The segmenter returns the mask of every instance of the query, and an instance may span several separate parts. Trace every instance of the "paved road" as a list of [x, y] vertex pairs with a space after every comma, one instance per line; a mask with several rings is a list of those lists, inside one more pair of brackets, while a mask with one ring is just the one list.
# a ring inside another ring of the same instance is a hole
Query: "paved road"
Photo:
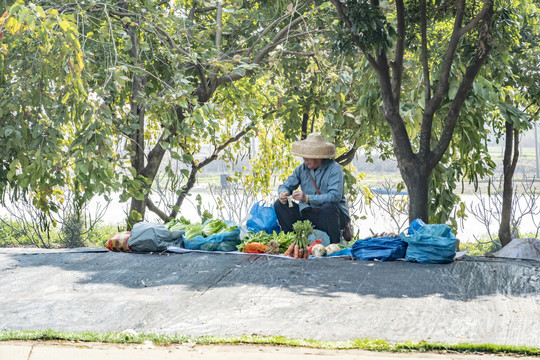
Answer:
[[341, 259], [293, 260], [250, 255], [210, 254], [137, 254], [105, 252], [87, 249], [47, 251], [0, 248], [0, 330], [28, 330], [51, 329], [61, 331], [119, 332], [127, 330], [139, 333], [233, 336], [257, 334], [332, 341], [360, 338], [384, 339], [390, 342], [413, 341], [514, 345], [540, 346], [540, 262], [479, 258], [468, 258], [443, 265], [426, 265], [404, 262], [366, 262]]

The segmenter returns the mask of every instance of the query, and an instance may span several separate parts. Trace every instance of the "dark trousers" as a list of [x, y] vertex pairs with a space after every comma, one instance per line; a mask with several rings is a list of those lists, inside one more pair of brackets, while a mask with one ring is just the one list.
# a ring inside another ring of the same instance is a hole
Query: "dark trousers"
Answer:
[[281, 227], [282, 231], [289, 232], [293, 232], [293, 224], [298, 221], [310, 220], [314, 225], [315, 228], [326, 232], [329, 236], [331, 243], [340, 243], [341, 231], [345, 226], [348, 218], [341, 212], [336, 204], [332, 203], [328, 203], [319, 208], [310, 208], [300, 212], [298, 204], [293, 202], [293, 206], [290, 208], [288, 203], [282, 204], [278, 199], [274, 205], [278, 220]]

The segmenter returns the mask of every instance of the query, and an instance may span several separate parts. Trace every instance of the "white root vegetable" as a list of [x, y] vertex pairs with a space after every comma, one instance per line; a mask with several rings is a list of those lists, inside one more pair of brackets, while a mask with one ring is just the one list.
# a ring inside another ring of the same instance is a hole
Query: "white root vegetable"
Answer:
[[315, 257], [321, 257], [326, 255], [326, 250], [323, 244], [317, 244], [315, 245], [314, 245], [311, 251], [312, 255]]
[[337, 252], [341, 250], [341, 249], [338, 244], [330, 244], [325, 248], [326, 252], [326, 255], [330, 255]]

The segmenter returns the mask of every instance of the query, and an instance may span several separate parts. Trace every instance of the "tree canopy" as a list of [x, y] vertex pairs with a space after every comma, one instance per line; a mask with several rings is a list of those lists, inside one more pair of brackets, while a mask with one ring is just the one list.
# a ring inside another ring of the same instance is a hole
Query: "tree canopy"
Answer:
[[[522, 65], [537, 55], [532, 45], [536, 30], [520, 33], [518, 29], [534, 29], [536, 5], [523, 0], [503, 1], [347, 0], [289, 2], [244, 0], [96, 1], [43, 0], [38, 3], [19, 1], [6, 2], [6, 11], [0, 21], [0, 152], [1, 156], [0, 185], [3, 195], [31, 197], [37, 206], [49, 211], [62, 199], [62, 190], [69, 187], [82, 203], [95, 195], [122, 190], [124, 200], [131, 200], [131, 223], [143, 218], [148, 208], [165, 220], [176, 216], [201, 169], [219, 157], [231, 161], [240, 149], [247, 149], [253, 135], [260, 141], [259, 154], [251, 154], [253, 170], [248, 181], [267, 192], [274, 177], [284, 176], [295, 161], [288, 153], [290, 142], [318, 130], [337, 144], [340, 164], [349, 164], [358, 148], [378, 151], [385, 157], [395, 156], [410, 197], [410, 218], [447, 222], [451, 208], [459, 199], [454, 190], [459, 179], [475, 181], [490, 174], [495, 165], [487, 154], [490, 114], [520, 112], [524, 102], [499, 101], [501, 91], [513, 98], [535, 99], [531, 84]], [[164, 182], [163, 176], [169, 177], [170, 190], [176, 197], [165, 204], [155, 204], [151, 199], [152, 186]], [[210, 147], [208, 155], [201, 155], [204, 144]]]

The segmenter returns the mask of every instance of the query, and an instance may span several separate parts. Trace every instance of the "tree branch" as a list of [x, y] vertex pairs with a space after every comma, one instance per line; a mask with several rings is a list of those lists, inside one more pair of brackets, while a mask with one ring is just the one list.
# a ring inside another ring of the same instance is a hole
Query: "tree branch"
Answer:
[[341, 166], [345, 166], [351, 163], [354, 159], [354, 157], [358, 148], [356, 147], [357, 142], [355, 140], [351, 148], [346, 152], [337, 157], [336, 157], [335, 161], [341, 165]]
[[428, 104], [431, 97], [430, 72], [428, 60], [429, 56], [427, 45], [427, 17], [426, 13], [427, 9], [426, 0], [421, 0], [420, 3], [421, 33], [421, 42], [422, 62], [424, 81], [425, 100], [425, 104]]
[[291, 51], [287, 51], [285, 50], [281, 52], [283, 53], [281, 54], [286, 55], [299, 56], [306, 57], [314, 57], [316, 54], [313, 52], [309, 52]]
[[158, 208], [148, 196], [145, 197], [146, 202], [145, 202], [148, 209], [149, 210], [156, 214], [163, 222], [167, 222], [171, 220], [173, 218], [171, 218], [164, 212]]
[[481, 67], [485, 61], [491, 49], [490, 43], [492, 28], [491, 22], [493, 14], [493, 1], [489, 0], [488, 2], [490, 6], [486, 12], [479, 31], [477, 48], [474, 56], [466, 70], [465, 75], [451, 104], [447, 114], [444, 127], [439, 140], [432, 153], [429, 160], [430, 166], [433, 167], [438, 163], [446, 151], [452, 138], [454, 130], [459, 114], [460, 110], [468, 95], [471, 89], [475, 79]]
[[460, 32], [464, 14], [465, 0], [456, 0], [457, 7], [453, 30], [450, 40], [441, 68], [438, 84], [433, 97], [425, 106], [424, 114], [429, 118], [432, 118], [436, 110], [439, 106], [447, 91], [449, 86], [449, 79], [452, 65], [457, 48], [461, 37]]
[[[421, 58], [422, 64], [425, 96], [424, 103], [425, 109], [431, 100], [431, 93], [430, 72], [428, 60], [429, 56], [427, 45], [427, 14], [426, 16], [427, 9], [426, 0], [420, 0], [420, 7], [421, 29]], [[419, 146], [419, 155], [424, 158], [428, 154], [431, 149], [431, 141], [433, 121], [433, 115], [429, 112], [424, 112], [422, 119]]]
[[288, 38], [292, 37], [288, 36], [292, 28], [295, 27], [304, 21], [303, 17], [298, 17], [293, 20], [277, 33], [269, 44], [268, 44], [254, 57], [252, 63], [259, 64], [266, 55], [280, 43]]
[[[234, 142], [238, 141], [248, 132], [254, 127], [256, 120], [253, 120], [243, 129], [234, 136], [230, 138], [215, 148], [212, 154], [201, 162], [196, 163], [195, 161], [192, 161], [190, 174], [187, 183], [182, 188], [175, 204], [169, 218], [176, 218], [178, 213], [176, 209], [180, 208], [186, 196], [194, 185], [196, 177], [197, 172], [204, 167], [217, 159], [220, 152], [224, 150], [227, 146]], [[267, 116], [275, 111], [264, 114]]]
[[217, 9], [219, 7], [215, 6], [211, 6], [213, 7], [197, 8], [195, 6], [194, 11], [196, 13], [205, 13], [213, 11]]
[[397, 26], [397, 39], [395, 49], [394, 61], [391, 64], [393, 72], [392, 75], [392, 90], [394, 105], [397, 109], [399, 106], [400, 100], [403, 69], [404, 45], [406, 35], [405, 22], [405, 9], [403, 0], [396, 0]]
[[217, 50], [219, 51], [221, 50], [222, 42], [222, 29], [223, 25], [222, 18], [222, 2], [218, 1], [216, 17], [216, 28], [215, 45]]
[[[294, 33], [289, 35], [285, 37], [283, 36], [279, 39], [272, 42], [266, 45], [255, 57], [250, 64], [257, 65], [264, 59], [264, 57], [279, 45], [287, 41], [300, 37], [319, 32], [323, 32], [325, 30], [316, 29], [318, 30], [314, 30]], [[236, 81], [244, 77], [244, 75], [237, 73], [230, 73], [222, 75], [218, 78], [216, 82], [216, 86], [222, 85], [228, 83]], [[247, 74], [251, 73], [251, 70], [247, 70], [246, 73]], [[279, 36], [276, 35], [275, 39]], [[297, 25], [298, 23], [293, 24]]]
[[[260, 43], [262, 39], [269, 31], [274, 29], [276, 26], [278, 24], [285, 20], [286, 18], [291, 16], [290, 14], [286, 14], [281, 17], [275, 20], [265, 28], [262, 32], [249, 49], [247, 53], [247, 56], [251, 56], [256, 45]], [[305, 0], [303, 3], [298, 6], [296, 10], [301, 8], [307, 4], [308, 0]]]
[[489, 10], [489, 6], [488, 5], [489, 1], [485, 1], [481, 10], [474, 19], [469, 22], [468, 24], [461, 28], [460, 32], [460, 36], [464, 35], [478, 25], [478, 24], [484, 17]]
[[519, 132], [518, 130], [514, 128], [513, 131], [513, 142], [514, 148], [512, 162], [511, 162], [509, 171], [512, 176], [513, 176], [516, 167], [518, 162], [519, 154]]

